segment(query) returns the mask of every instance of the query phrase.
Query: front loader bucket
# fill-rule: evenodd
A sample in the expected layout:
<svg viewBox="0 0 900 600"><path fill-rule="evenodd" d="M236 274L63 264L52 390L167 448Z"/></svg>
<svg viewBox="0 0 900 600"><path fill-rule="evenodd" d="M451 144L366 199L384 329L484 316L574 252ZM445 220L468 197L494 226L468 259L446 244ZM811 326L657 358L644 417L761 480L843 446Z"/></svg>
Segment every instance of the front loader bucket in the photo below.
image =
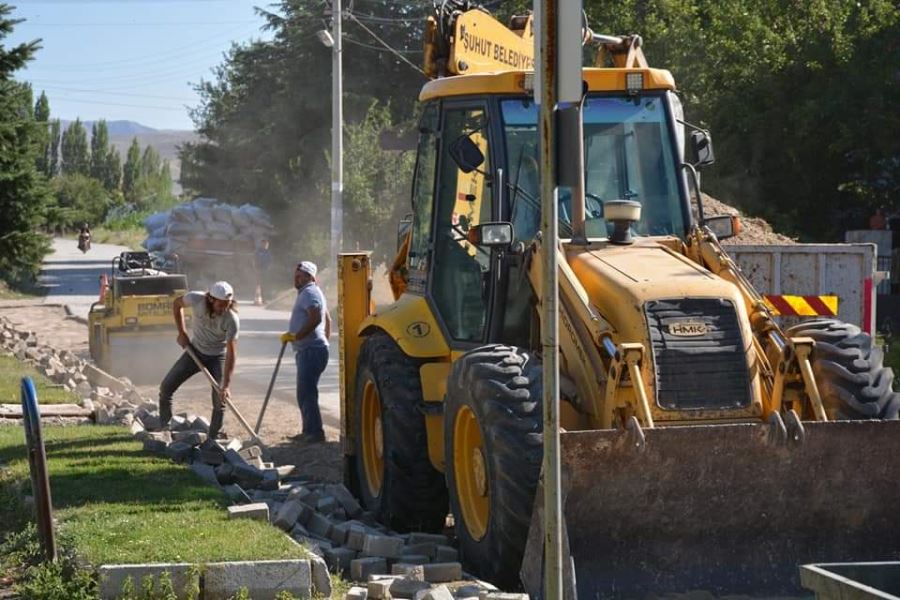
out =
<svg viewBox="0 0 900 600"><path fill-rule="evenodd" d="M787 430L777 417L771 424L706 425L623 431L562 432L563 502L569 549L573 560L578 598L641 597L656 594L702 590L717 594L767 595L800 591L798 566L805 563L898 560L900 552L900 421L853 421L801 424ZM534 541L540 543L539 518L533 518L523 573L534 572ZM527 591L538 593L533 574Z"/></svg>

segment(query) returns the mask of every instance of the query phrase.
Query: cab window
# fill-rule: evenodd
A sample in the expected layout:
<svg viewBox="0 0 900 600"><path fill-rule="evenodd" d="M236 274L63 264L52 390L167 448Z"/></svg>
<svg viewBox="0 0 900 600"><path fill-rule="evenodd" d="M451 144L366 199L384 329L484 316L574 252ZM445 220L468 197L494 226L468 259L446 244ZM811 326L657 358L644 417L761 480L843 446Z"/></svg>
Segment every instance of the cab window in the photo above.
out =
<svg viewBox="0 0 900 600"><path fill-rule="evenodd" d="M432 104L426 107L420 122L418 149L412 199L413 216L411 245L409 249L407 266L409 275L409 291L424 291L430 255L430 245L433 209L433 196L436 171L438 114L436 105Z"/></svg>

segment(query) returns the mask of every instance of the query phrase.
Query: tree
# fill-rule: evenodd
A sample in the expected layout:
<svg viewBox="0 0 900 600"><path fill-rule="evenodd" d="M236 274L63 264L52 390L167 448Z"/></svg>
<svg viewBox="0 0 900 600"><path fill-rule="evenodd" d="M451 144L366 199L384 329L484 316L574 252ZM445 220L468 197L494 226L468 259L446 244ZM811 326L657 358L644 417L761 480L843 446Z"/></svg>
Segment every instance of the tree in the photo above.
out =
<svg viewBox="0 0 900 600"><path fill-rule="evenodd" d="M105 158L103 170L103 182L104 188L110 191L118 191L121 185L122 175L122 168L119 150L114 147L110 147Z"/></svg>
<svg viewBox="0 0 900 600"><path fill-rule="evenodd" d="M61 123L59 119L54 119L51 124L50 128L49 145L49 158L47 168L45 175L49 178L58 174L60 170L60 155L61 133Z"/></svg>
<svg viewBox="0 0 900 600"><path fill-rule="evenodd" d="M53 191L55 199L50 213L55 225L64 228L74 228L84 222L93 224L102 222L113 203L113 199L103 187L99 180L77 173L59 175L53 181Z"/></svg>
<svg viewBox="0 0 900 600"><path fill-rule="evenodd" d="M90 148L91 146L90 163L90 167L89 172L90 176L101 181L105 181L105 171L109 149L109 137L107 125L104 119L95 122L92 126Z"/></svg>
<svg viewBox="0 0 900 600"><path fill-rule="evenodd" d="M90 174L90 156L86 130L80 119L76 118L63 133L61 146L62 174L80 174L86 176Z"/></svg>
<svg viewBox="0 0 900 600"><path fill-rule="evenodd" d="M0 171L3 175L0 190L0 277L12 283L34 275L50 245L40 231L49 197L43 175L37 170L36 159L41 151L41 131L47 125L35 123L30 88L14 80L14 74L25 66L39 48L39 40L12 46L0 43ZM6 38L20 21L10 17L13 8L6 4L0 4L0 40Z"/></svg>
<svg viewBox="0 0 900 600"><path fill-rule="evenodd" d="M127 151L125 164L123 168L122 190L124 195L125 201L129 203L135 203L135 196L136 188L141 172L141 153L140 146L135 136Z"/></svg>
<svg viewBox="0 0 900 600"><path fill-rule="evenodd" d="M45 174L49 174L50 150L51 141L50 120L50 110L49 101L44 91L42 91L35 105L34 116L36 123L44 125L41 129L42 136L41 145L42 150L38 155L36 164L39 171Z"/></svg>

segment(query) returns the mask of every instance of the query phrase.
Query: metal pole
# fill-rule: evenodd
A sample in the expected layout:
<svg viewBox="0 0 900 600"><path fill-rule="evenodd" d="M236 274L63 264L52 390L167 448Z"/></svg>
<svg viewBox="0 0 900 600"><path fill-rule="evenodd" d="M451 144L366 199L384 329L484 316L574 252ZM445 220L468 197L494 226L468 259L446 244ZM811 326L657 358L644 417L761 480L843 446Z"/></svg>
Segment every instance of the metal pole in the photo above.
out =
<svg viewBox="0 0 900 600"><path fill-rule="evenodd" d="M343 214L343 157L342 128L342 37L341 33L342 19L341 0L332 0L333 45L332 50L333 65L332 80L332 174L331 223L331 259L337 261L337 257L342 248Z"/></svg>
<svg viewBox="0 0 900 600"><path fill-rule="evenodd" d="M557 255L558 241L557 130L556 116L557 102L557 0L533 0L538 23L537 69L540 141L542 266L543 274L541 301L541 338L543 354L543 434L544 450L543 467L544 489L544 600L558 600L562 599L562 523L560 461L558 355L558 274Z"/></svg>

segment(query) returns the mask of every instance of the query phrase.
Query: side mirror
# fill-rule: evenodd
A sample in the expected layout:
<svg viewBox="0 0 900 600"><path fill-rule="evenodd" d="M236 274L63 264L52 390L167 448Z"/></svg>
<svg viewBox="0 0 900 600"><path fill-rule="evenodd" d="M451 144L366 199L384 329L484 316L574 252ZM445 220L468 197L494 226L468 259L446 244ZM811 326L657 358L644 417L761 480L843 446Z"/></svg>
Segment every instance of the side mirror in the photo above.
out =
<svg viewBox="0 0 900 600"><path fill-rule="evenodd" d="M485 157L477 145L466 135L462 135L450 144L449 151L451 157L463 173L469 173L474 171L484 163Z"/></svg>
<svg viewBox="0 0 900 600"><path fill-rule="evenodd" d="M704 225L715 235L717 239L722 240L737 236L741 230L740 218L735 215L722 215L706 218Z"/></svg>
<svg viewBox="0 0 900 600"><path fill-rule="evenodd" d="M512 243L513 237L513 227L511 223L507 222L490 222L472 226L467 230L467 241L475 245L485 247L496 247L503 248L507 247Z"/></svg>
<svg viewBox="0 0 900 600"><path fill-rule="evenodd" d="M695 158L694 167L700 169L714 164L715 160L711 138L708 132L701 130L693 130L690 135L690 142Z"/></svg>

